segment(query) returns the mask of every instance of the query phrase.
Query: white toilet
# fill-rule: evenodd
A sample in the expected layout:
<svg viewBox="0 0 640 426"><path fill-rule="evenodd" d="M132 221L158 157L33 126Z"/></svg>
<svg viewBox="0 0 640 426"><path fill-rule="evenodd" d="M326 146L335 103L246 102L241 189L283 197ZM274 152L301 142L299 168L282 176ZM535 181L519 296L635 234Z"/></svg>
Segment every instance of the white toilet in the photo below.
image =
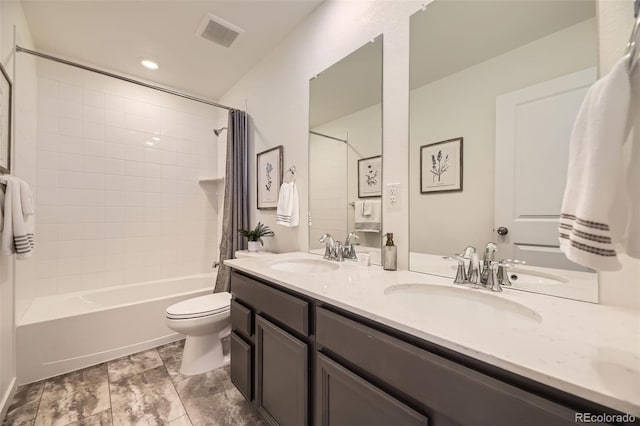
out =
<svg viewBox="0 0 640 426"><path fill-rule="evenodd" d="M223 355L222 339L229 335L231 330L230 323L230 308L231 294L227 292L221 292L193 298L172 305L166 309L166 325L171 329L186 336L186 339L180 372L185 375L196 375L220 367L228 363L228 359Z"/></svg>

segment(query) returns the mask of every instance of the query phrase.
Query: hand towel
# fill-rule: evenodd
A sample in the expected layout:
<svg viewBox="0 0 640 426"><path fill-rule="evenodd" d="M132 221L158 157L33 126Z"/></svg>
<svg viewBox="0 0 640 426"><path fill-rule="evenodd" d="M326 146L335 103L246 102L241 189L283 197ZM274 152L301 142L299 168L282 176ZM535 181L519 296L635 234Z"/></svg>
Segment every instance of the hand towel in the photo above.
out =
<svg viewBox="0 0 640 426"><path fill-rule="evenodd" d="M354 223L356 232L380 232L381 228L381 201L379 199L375 200L357 201L355 204ZM371 215L364 215L365 209L365 203L370 204Z"/></svg>
<svg viewBox="0 0 640 426"><path fill-rule="evenodd" d="M363 201L363 216L370 216L373 212L373 207L374 203L369 201Z"/></svg>
<svg viewBox="0 0 640 426"><path fill-rule="evenodd" d="M20 187L20 196L22 207L22 211L24 216L34 215L34 207L33 198L30 186L23 180L19 179Z"/></svg>
<svg viewBox="0 0 640 426"><path fill-rule="evenodd" d="M276 223L288 227L297 227L299 223L299 200L298 193L295 181L283 183L280 188L278 199L276 215Z"/></svg>
<svg viewBox="0 0 640 426"><path fill-rule="evenodd" d="M559 231L560 250L571 260L581 265L597 270L615 270L621 267L616 251L628 227L629 199L625 194L623 148L629 131L628 122L631 92L627 56L618 62L609 74L594 84L589 90L579 111L570 139L569 160L566 187L562 204Z"/></svg>
<svg viewBox="0 0 640 426"><path fill-rule="evenodd" d="M2 254L10 255L15 253L18 260L30 258L34 247L34 237L33 233L34 225L34 216L23 214L21 180L12 176L2 175L0 180L6 184L3 209L4 213L3 230L0 240L0 250Z"/></svg>

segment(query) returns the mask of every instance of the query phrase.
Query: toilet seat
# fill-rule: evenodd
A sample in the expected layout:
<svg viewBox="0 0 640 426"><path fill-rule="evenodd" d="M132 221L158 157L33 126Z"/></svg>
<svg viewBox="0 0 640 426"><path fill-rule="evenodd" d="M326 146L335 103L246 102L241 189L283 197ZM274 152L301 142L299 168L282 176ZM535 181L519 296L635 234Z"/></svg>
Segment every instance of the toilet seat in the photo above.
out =
<svg viewBox="0 0 640 426"><path fill-rule="evenodd" d="M230 306L231 294L227 292L215 293L193 298L174 304L167 308L166 313L166 318L175 320L186 319L192 319L205 317L214 315L224 313L230 310Z"/></svg>

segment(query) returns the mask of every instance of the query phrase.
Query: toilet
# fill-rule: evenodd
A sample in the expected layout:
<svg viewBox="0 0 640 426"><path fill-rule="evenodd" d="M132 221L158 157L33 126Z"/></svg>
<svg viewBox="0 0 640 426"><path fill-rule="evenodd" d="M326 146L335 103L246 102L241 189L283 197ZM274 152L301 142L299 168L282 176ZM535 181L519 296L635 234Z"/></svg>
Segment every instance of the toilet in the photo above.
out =
<svg viewBox="0 0 640 426"><path fill-rule="evenodd" d="M231 330L230 323L230 308L231 294L227 292L220 292L193 298L172 305L166 309L166 325L171 329L186 336L185 344L180 373L186 376L200 374L227 364L230 360L223 355L222 339L228 336Z"/></svg>

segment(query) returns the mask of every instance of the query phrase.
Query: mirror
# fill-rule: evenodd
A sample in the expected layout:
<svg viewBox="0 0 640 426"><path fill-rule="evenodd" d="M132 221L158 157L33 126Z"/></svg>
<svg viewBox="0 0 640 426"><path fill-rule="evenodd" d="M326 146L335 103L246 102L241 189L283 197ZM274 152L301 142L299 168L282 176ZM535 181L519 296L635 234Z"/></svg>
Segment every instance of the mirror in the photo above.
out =
<svg viewBox="0 0 640 426"><path fill-rule="evenodd" d="M352 237L356 253L370 253L370 263L380 264L380 256L382 221L381 208L382 170L382 46L382 34L310 80L309 133L309 251L324 256L324 244L320 243L320 237L329 232L336 241L344 242L348 235L353 232L357 238Z"/></svg>
<svg viewBox="0 0 640 426"><path fill-rule="evenodd" d="M527 263L509 270L513 288L588 301L598 302L597 275L569 261L558 249L558 223L567 170L569 136L579 108L589 86L596 80L597 36L594 1L462 1L436 0L411 17L410 72L410 269L453 278L456 274L456 262L442 257L462 253L467 246L475 246L481 262L488 242L493 241L499 246L494 259L518 259Z"/></svg>

